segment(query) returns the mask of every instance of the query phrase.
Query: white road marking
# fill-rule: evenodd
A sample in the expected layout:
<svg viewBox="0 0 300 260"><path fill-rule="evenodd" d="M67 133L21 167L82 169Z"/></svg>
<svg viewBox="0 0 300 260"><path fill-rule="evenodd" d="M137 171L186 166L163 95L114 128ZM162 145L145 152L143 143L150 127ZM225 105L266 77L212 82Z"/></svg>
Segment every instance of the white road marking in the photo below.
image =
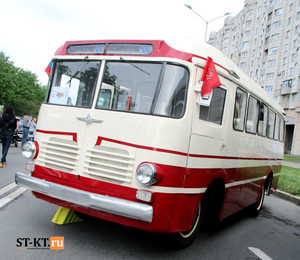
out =
<svg viewBox="0 0 300 260"><path fill-rule="evenodd" d="M4 197L5 198L0 199L0 209L15 199L29 189L22 187L21 187L19 188L13 192ZM6 188L8 186L7 184ZM1 190L2 192L2 189Z"/></svg>
<svg viewBox="0 0 300 260"><path fill-rule="evenodd" d="M13 182L9 184L0 189L0 196L4 194L10 190L17 186L15 182Z"/></svg>
<svg viewBox="0 0 300 260"><path fill-rule="evenodd" d="M260 249L252 247L248 247L249 250L251 251L257 256L261 259L264 260L272 260L272 258L271 258L262 251Z"/></svg>

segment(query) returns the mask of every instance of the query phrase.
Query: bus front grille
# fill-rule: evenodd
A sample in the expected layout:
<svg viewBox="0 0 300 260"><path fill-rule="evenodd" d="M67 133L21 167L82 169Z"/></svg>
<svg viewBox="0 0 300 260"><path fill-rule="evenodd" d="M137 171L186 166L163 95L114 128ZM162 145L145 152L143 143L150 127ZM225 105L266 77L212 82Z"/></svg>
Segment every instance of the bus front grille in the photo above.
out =
<svg viewBox="0 0 300 260"><path fill-rule="evenodd" d="M99 179L105 181L121 184L130 184L132 180L132 177L134 165L134 157L129 155L128 151L126 150L103 146L96 146L92 149L87 149L86 160L84 164L84 168L83 173L89 175L90 177Z"/></svg>
<svg viewBox="0 0 300 260"><path fill-rule="evenodd" d="M41 143L40 148L39 161L44 163L46 167L47 167L62 171L71 172L76 171L76 165L79 159L80 149L79 151L78 144L74 141L51 137L49 140L43 140Z"/></svg>

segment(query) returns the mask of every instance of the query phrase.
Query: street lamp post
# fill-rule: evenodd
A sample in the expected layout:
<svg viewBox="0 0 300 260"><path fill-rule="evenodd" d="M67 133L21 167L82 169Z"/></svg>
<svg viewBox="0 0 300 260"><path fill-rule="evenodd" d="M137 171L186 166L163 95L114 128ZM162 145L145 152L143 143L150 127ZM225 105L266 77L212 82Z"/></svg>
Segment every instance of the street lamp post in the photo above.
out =
<svg viewBox="0 0 300 260"><path fill-rule="evenodd" d="M205 41L206 43L207 34L208 24L213 21L226 16L230 15L231 13L228 12L221 16L215 18L208 21L205 19L199 14L195 11L194 11L190 5L185 4L185 6L193 12L204 21L206 25L205 32Z"/></svg>

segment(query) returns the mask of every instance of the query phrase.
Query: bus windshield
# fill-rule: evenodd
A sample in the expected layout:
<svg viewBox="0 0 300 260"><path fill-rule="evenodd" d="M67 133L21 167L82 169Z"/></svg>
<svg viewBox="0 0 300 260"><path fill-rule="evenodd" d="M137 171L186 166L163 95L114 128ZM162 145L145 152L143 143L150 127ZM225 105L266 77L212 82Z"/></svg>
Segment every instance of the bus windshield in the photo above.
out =
<svg viewBox="0 0 300 260"><path fill-rule="evenodd" d="M87 107L91 107L98 77L99 70L101 62L89 61L59 61L54 63L54 67L55 69L51 88L48 102L51 104L65 105L70 106Z"/></svg>
<svg viewBox="0 0 300 260"><path fill-rule="evenodd" d="M165 116L179 118L183 116L186 102L186 95L188 83L188 70L182 66L167 63L139 62L126 61L122 58L121 61L106 61L102 81L96 104L96 109L104 109ZM59 61L55 63L53 78L48 103L68 106L91 107L93 102L95 90L101 63L100 61Z"/></svg>
<svg viewBox="0 0 300 260"><path fill-rule="evenodd" d="M188 85L188 71L183 67L171 64L158 63L124 62L107 62L105 68L103 80L97 103L97 108L101 108L115 110L160 115L178 118L183 116L185 106L187 85Z"/></svg>

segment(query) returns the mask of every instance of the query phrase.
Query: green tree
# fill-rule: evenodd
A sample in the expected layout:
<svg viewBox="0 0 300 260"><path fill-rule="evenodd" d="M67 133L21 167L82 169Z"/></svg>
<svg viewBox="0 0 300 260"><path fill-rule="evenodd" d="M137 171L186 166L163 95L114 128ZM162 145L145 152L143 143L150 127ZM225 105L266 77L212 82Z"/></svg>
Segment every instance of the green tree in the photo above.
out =
<svg viewBox="0 0 300 260"><path fill-rule="evenodd" d="M2 52L0 52L0 105L5 107L6 105L10 104L14 106L16 114L21 116L29 111L32 115L37 116L38 114L39 108L44 99L46 87L39 84L36 74L31 73L30 71L26 71L21 68L15 67L13 62Z"/></svg>

